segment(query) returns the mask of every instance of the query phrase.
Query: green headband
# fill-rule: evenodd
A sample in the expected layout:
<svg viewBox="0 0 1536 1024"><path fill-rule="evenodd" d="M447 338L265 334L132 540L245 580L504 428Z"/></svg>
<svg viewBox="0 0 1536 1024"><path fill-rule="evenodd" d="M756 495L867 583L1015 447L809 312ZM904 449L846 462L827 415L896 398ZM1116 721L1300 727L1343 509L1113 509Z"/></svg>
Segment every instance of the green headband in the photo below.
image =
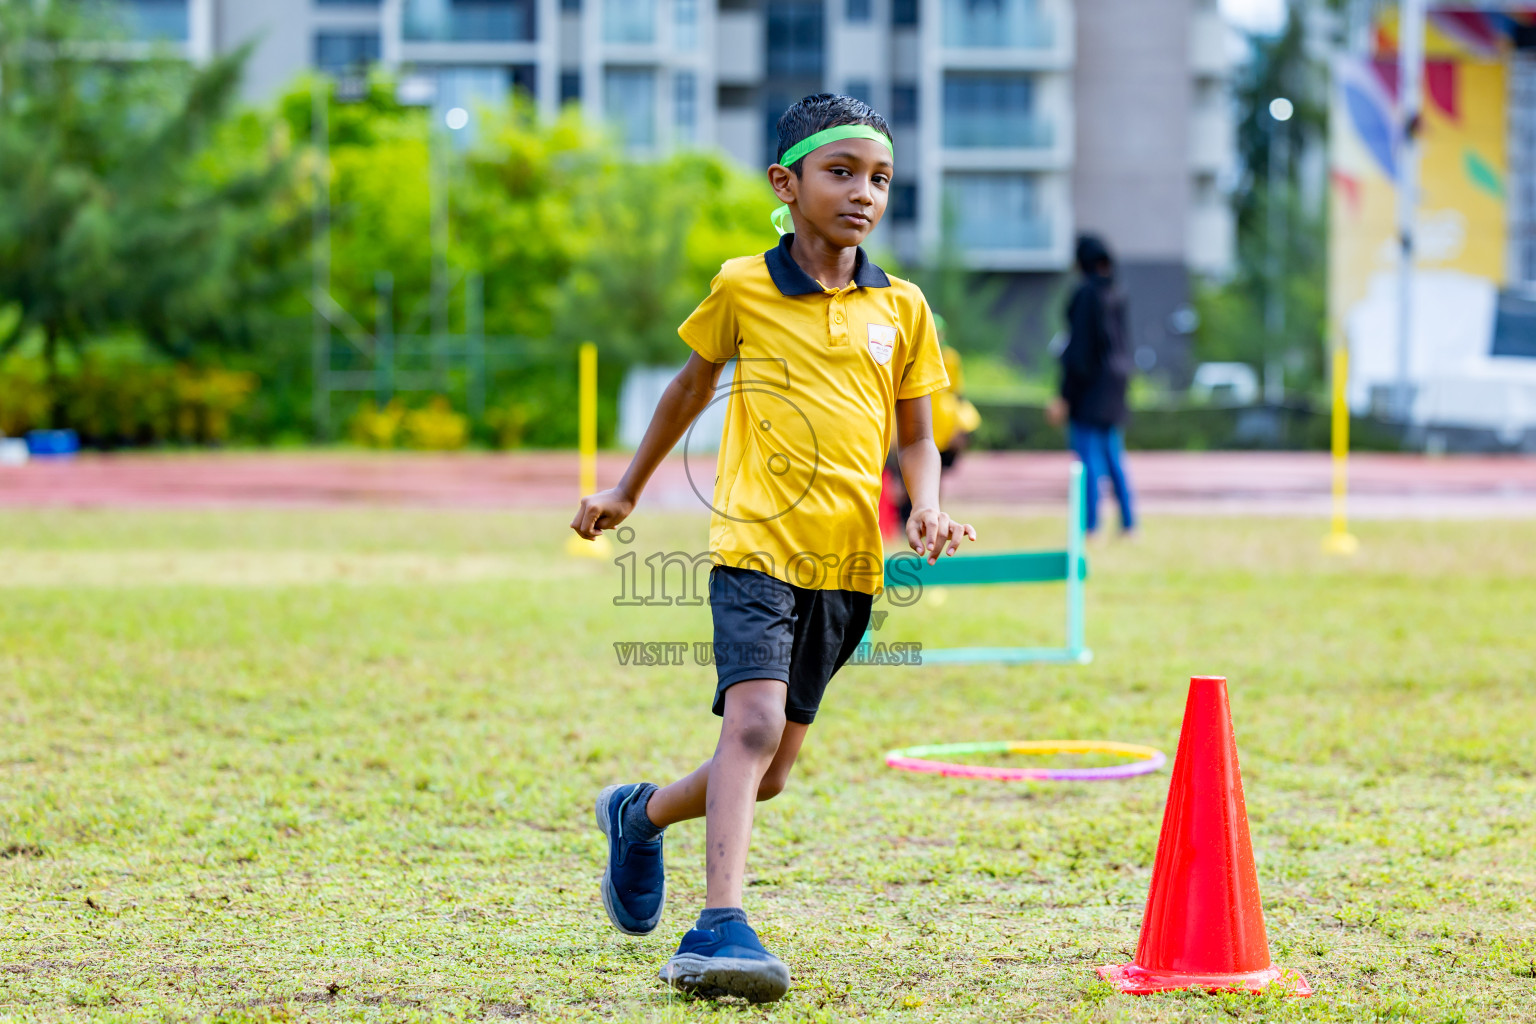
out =
<svg viewBox="0 0 1536 1024"><path fill-rule="evenodd" d="M806 137L786 151L778 162L785 167L791 166L814 150L832 142L852 138L863 138L882 143L889 152L893 152L889 138L883 133L867 125L861 124L846 124L832 127Z"/></svg>
<svg viewBox="0 0 1536 1024"><path fill-rule="evenodd" d="M846 139L859 138L879 142L894 156L891 140L877 129L861 124L847 124L835 126L813 134L797 143L784 153L777 163L788 168L816 149L833 142ZM790 209L787 205L776 209L771 216L771 221L780 235L789 233L793 226Z"/></svg>

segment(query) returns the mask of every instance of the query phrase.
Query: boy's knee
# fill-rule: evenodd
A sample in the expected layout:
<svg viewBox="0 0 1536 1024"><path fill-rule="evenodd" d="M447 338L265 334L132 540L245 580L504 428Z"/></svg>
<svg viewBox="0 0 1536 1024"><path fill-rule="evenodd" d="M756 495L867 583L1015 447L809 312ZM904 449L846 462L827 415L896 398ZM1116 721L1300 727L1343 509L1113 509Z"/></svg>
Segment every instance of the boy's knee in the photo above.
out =
<svg viewBox="0 0 1536 1024"><path fill-rule="evenodd" d="M781 710L777 715L770 711L752 715L739 723L735 731L735 738L738 744L749 752L760 757L772 757L777 750L782 737L785 721Z"/></svg>
<svg viewBox="0 0 1536 1024"><path fill-rule="evenodd" d="M761 756L771 756L777 751L786 723L786 719L782 703L770 698L755 697L747 700L731 702L727 709L726 738L751 753Z"/></svg>

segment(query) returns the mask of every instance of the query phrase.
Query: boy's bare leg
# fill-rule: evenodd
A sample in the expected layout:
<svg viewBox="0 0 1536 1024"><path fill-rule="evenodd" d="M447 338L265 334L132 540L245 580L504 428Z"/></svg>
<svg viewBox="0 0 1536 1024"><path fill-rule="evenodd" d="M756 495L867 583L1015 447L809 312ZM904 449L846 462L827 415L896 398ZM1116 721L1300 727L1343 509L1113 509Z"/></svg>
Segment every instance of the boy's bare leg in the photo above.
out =
<svg viewBox="0 0 1536 1024"><path fill-rule="evenodd" d="M646 814L654 824L660 827L705 816L709 774L714 761L712 757L686 776L653 792L646 806ZM809 728L805 723L786 722L777 751L758 787L756 798L760 801L771 799L783 791Z"/></svg>
<svg viewBox="0 0 1536 1024"><path fill-rule="evenodd" d="M727 689L720 740L708 766L704 797L706 825L706 908L740 907L753 815L759 787L778 753L786 726L785 707L787 684L781 681L761 679L740 682Z"/></svg>

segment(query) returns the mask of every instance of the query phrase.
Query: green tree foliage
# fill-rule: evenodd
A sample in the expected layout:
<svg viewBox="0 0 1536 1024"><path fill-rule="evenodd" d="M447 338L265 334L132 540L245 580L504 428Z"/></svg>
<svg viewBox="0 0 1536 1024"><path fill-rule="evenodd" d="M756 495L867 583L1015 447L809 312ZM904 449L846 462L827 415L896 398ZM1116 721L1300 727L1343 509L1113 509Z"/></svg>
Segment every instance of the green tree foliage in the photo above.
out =
<svg viewBox="0 0 1536 1024"><path fill-rule="evenodd" d="M1265 362L1276 361L1285 369L1288 387L1309 388L1322 381L1326 309L1327 221L1321 190L1300 187L1304 164L1322 154L1327 132L1326 69L1308 53L1304 5L1292 5L1283 31L1274 37L1252 37L1253 56L1236 82L1239 164L1245 170L1233 197L1237 221L1238 248L1237 271L1229 281L1205 285L1197 290L1196 303L1201 322L1195 338L1199 359L1248 362L1261 372ZM1289 121L1277 124L1268 112L1271 99L1284 96L1292 101L1296 110ZM1271 289L1276 289L1284 325L1277 335L1265 316ZM1277 242L1271 231L1278 219L1282 239Z"/></svg>
<svg viewBox="0 0 1536 1024"><path fill-rule="evenodd" d="M294 259L304 244L308 219L293 188L294 154L284 135L256 115L230 116L245 52L199 67L171 58L113 60L113 42L88 6L69 0L40 4L0 1L0 306L11 307L0 341L0 357L35 338L53 377L64 348L78 354L96 341L128 331L166 355L185 360L209 347L248 345L259 336L268 313L292 290Z"/></svg>
<svg viewBox="0 0 1536 1024"><path fill-rule="evenodd" d="M548 122L520 97L503 109L476 110L475 142L461 149L444 132L434 141L427 111L398 105L393 83L381 75L357 103L336 103L325 80L318 83L328 99L333 297L366 331L376 328L376 276L386 271L394 280L393 320L401 334L430 330L432 146L445 166L450 214L449 279L461 282L472 272L483 279L484 330L495 339L528 339L529 363L492 381L492 420L519 423L516 434L529 444L560 444L574 440L574 345L587 339L599 344L608 412L626 367L639 363L680 363L686 354L675 329L703 297L723 260L765 250L775 242L768 216L775 202L766 184L714 155L684 152L650 161L626 158L607 135L572 109ZM314 129L313 81L299 83L278 105L294 136L308 138ZM450 331L463 330L462 290L454 291L447 319Z"/></svg>
<svg viewBox="0 0 1536 1024"><path fill-rule="evenodd" d="M964 354L981 354L1004 357L1015 340L1018 328L1017 318L1002 306L1007 281L1002 276L988 277L966 267L959 247L946 232L946 237L936 256L928 265L910 269L910 277L922 290L932 309L945 320L944 342Z"/></svg>
<svg viewBox="0 0 1536 1024"><path fill-rule="evenodd" d="M774 239L767 217L774 203L767 187L711 155L682 153L654 161L628 160L573 108L549 123L520 98L506 108L477 110L477 142L463 153L442 137L436 144L445 163L450 213L450 277L478 272L484 279L485 329L489 334L595 342L618 364L679 358L675 328L707 291L709 281L725 259L767 249ZM332 295L359 323L372 327L376 274L387 271L394 278L400 328L424 324L431 281L431 130L427 112L398 105L390 80L379 77L360 102L329 106L330 183L332 211ZM297 137L312 132L311 82L302 83L279 102L282 115Z"/></svg>
<svg viewBox="0 0 1536 1024"><path fill-rule="evenodd" d="M476 141L469 147L444 145L425 110L399 104L393 81L377 76L359 102L339 103L328 78L301 79L269 110L234 109L244 53L197 68L171 53L126 55L84 0L0 0L0 354L18 374L44 365L56 423L77 414L69 381L113 360L150 363L217 362L260 379L250 402L262 439L309 433L309 253L322 184L330 207L331 295L364 335L378 329L375 281L385 272L394 280L391 318L398 334L432 331L432 167L435 148L449 198L450 333L465 330L463 283L473 274L484 280L484 332L523 360L514 371L503 361L488 394L493 419L527 443L566 443L574 438L574 342L591 339L601 347L606 410L628 364L679 361L685 353L674 333L725 259L762 251L773 244L767 184L712 155L689 152L648 161L626 157L609 136L572 111L546 122L524 103L476 112ZM325 159L314 144L317 93L325 116ZM35 409L10 417L37 427ZM366 351L354 354L352 369L368 366Z"/></svg>
<svg viewBox="0 0 1536 1024"><path fill-rule="evenodd" d="M771 249L777 238L768 217L775 203L765 182L746 176L715 156L683 152L656 162L610 168L590 192L576 199L572 224L580 241L570 274L561 284L556 303L557 335L570 341L591 340L621 363L679 363L686 354L677 336L677 328L708 291L709 282L725 260Z"/></svg>

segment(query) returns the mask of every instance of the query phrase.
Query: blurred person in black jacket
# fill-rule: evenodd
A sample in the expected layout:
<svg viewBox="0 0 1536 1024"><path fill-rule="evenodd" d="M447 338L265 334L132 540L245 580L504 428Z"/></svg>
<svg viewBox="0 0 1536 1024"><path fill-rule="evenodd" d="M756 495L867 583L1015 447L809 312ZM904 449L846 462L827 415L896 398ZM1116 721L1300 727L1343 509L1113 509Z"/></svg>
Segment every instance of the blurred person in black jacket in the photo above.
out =
<svg viewBox="0 0 1536 1024"><path fill-rule="evenodd" d="M1099 490L1104 477L1110 478L1120 510L1122 533L1133 533L1136 523L1130 486L1124 467L1123 427L1127 417L1126 395L1131 369L1124 297L1113 284L1114 261L1104 241L1092 235L1080 235L1076 245L1076 262L1082 276L1066 307L1068 341L1059 358L1062 367L1059 394L1046 410L1053 424L1067 423L1070 445L1083 465L1085 489L1084 529L1091 534L1097 529Z"/></svg>

